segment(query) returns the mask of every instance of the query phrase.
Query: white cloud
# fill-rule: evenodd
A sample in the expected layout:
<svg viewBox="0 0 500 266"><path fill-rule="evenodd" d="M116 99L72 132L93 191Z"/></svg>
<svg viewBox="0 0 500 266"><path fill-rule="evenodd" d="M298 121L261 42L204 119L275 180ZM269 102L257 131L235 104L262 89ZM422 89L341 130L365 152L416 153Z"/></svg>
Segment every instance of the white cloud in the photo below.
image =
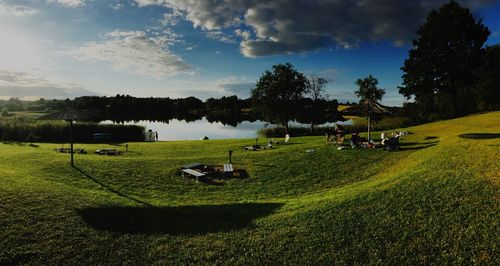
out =
<svg viewBox="0 0 500 266"><path fill-rule="evenodd" d="M113 69L120 70L125 70L140 75L160 78L181 73L191 73L191 67L169 49L169 45L176 41L176 35L170 34L173 32L164 31L161 33L149 33L142 31L121 31L117 30L106 34L103 41L95 42L90 42L80 47L64 53L79 60L86 61L101 61L110 64Z"/></svg>
<svg viewBox="0 0 500 266"><path fill-rule="evenodd" d="M301 1L289 0L217 0L134 0L139 6L160 5L170 8L176 14L181 14L187 20L193 23L194 27L206 31L209 37L223 41L234 40L233 36L240 38L240 50L243 55L250 57L304 52L333 47L339 47L347 49L354 48L361 42L370 42L389 41L398 46L408 43L431 9L437 8L449 0L426 0L412 1L390 0L354 0L350 1L316 0ZM474 9L496 2L495 0L463 0L459 3Z"/></svg>
<svg viewBox="0 0 500 266"><path fill-rule="evenodd" d="M57 98L70 98L87 95L96 95L96 93L85 89L78 85L69 82L48 80L27 72L0 70L0 98L4 98L17 97L23 99L34 99L42 97L54 99Z"/></svg>
<svg viewBox="0 0 500 266"><path fill-rule="evenodd" d="M110 4L110 7L115 10L119 10L124 7L124 4L120 2L114 4Z"/></svg>
<svg viewBox="0 0 500 266"><path fill-rule="evenodd" d="M228 43L237 43L236 40L234 40L233 36L232 36L221 31L207 31L206 34L207 37L223 42Z"/></svg>
<svg viewBox="0 0 500 266"><path fill-rule="evenodd" d="M64 6L71 7L77 7L83 5L85 1L83 0L49 0L46 2L51 3L57 3Z"/></svg>
<svg viewBox="0 0 500 266"><path fill-rule="evenodd" d="M33 8L22 5L10 5L0 0L0 14L4 14L18 16L29 16L38 13L38 10L37 10Z"/></svg>
<svg viewBox="0 0 500 266"><path fill-rule="evenodd" d="M182 18L182 13L177 9L172 9L172 11L173 12L164 14L162 19L160 19L160 24L162 24L164 26L173 26L178 24L180 19Z"/></svg>

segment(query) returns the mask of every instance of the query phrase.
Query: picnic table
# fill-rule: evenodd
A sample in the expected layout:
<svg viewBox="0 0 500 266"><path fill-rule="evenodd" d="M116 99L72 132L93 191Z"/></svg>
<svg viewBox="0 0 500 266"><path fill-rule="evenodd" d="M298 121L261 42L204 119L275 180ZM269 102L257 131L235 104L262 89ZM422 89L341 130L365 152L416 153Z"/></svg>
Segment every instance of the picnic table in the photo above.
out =
<svg viewBox="0 0 500 266"><path fill-rule="evenodd" d="M205 174L191 169L190 169L182 169L181 172L183 177L186 174L188 174L195 177L196 181L197 183L199 179L199 177L201 177L205 176Z"/></svg>

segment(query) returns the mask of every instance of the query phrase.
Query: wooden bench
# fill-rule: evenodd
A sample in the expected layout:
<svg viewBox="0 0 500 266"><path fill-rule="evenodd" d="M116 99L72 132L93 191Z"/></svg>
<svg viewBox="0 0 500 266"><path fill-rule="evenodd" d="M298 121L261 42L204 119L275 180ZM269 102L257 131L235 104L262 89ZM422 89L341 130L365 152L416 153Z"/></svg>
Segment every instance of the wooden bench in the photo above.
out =
<svg viewBox="0 0 500 266"><path fill-rule="evenodd" d="M198 182L200 176L201 177L205 176L205 174L191 169L190 169L182 169L181 171L183 176L185 175L183 174L188 174L195 177L197 182Z"/></svg>
<svg viewBox="0 0 500 266"><path fill-rule="evenodd" d="M233 174L234 168L233 170L233 165L231 164L225 164L223 165L224 169L224 173L225 177L231 177Z"/></svg>

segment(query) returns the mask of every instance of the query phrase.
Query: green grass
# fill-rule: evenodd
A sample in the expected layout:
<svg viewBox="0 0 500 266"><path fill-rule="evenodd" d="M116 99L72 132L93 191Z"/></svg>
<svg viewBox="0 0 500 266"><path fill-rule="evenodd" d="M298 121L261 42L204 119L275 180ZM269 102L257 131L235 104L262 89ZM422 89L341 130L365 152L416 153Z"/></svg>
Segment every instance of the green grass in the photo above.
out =
<svg viewBox="0 0 500 266"><path fill-rule="evenodd" d="M150 143L129 143L129 152L121 156L75 155L76 168L69 167L69 156L51 151L57 144L41 144L37 147L21 144L0 144L0 264L152 264L484 264L499 265L500 232L499 227L500 111L407 128L412 134L403 136L402 151L388 152L381 150L337 150L334 145L325 145L323 137L292 138L291 145L278 145L275 149L254 152L242 150L243 146L252 144L254 140L191 141ZM234 150L233 164L245 177L226 180L221 184L197 183L190 179L181 177L178 171L180 165L195 162L217 165L227 162L227 150ZM79 144L75 146L90 150L107 147L125 149L115 146ZM306 149L315 149L314 153L305 153Z"/></svg>

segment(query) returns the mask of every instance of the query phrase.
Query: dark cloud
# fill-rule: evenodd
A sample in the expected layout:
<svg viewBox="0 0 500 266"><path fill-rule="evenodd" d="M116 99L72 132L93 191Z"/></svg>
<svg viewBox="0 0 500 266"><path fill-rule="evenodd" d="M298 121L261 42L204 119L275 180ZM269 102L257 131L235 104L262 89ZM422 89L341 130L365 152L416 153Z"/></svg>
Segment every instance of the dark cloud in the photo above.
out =
<svg viewBox="0 0 500 266"><path fill-rule="evenodd" d="M363 42L389 41L398 46L409 42L431 9L438 7L449 0L428 0L412 1L390 0L277 0L273 1L263 0L221 0L217 1L205 0L135 0L142 5L160 4L171 8L193 23L197 27L207 30L225 30L229 32L237 31L235 35L243 29L251 31L241 39L240 47L242 54L249 57L312 51L332 46L353 47ZM499 0L463 0L457 2L474 10L489 4L497 2Z"/></svg>

